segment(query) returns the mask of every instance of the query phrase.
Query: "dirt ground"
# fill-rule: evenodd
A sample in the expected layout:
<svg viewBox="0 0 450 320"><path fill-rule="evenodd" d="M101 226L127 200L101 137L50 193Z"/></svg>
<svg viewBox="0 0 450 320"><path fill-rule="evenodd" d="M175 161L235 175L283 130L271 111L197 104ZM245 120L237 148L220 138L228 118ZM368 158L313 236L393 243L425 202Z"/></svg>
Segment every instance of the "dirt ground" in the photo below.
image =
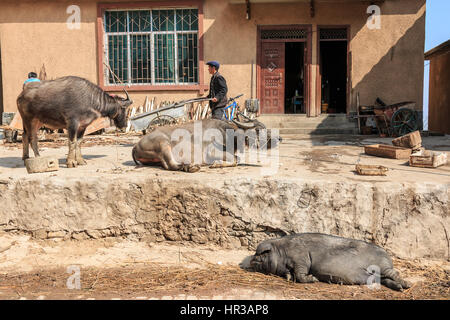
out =
<svg viewBox="0 0 450 320"><path fill-rule="evenodd" d="M376 136L341 135L316 136L304 135L297 135L281 136L285 139L276 150L268 154L266 163L242 163L238 167L214 169L203 167L200 171L193 174L163 170L160 166L150 167L136 166L131 156L131 150L134 144L141 138L142 134L105 134L86 136L82 146L82 154L89 164L75 169L68 169L65 164L65 159L67 155L67 138L52 134L50 138L39 143L40 151L42 156L53 156L59 160L60 171L28 175L22 160L22 143L2 144L4 140L0 140L0 179L17 179L59 177L101 176L105 174L147 176L176 178L189 176L193 179L220 179L227 175L236 175L242 177L256 178L266 176L280 178L296 178L301 177L305 179L333 181L340 181L344 179L354 181L383 182L397 182L450 183L450 162L445 165L434 169L410 167L407 160L389 159L371 156L364 153L364 145L382 143L391 145L392 138L380 138ZM450 135L423 137L423 146L428 150L446 152L450 157ZM361 176L356 173L355 167L357 163L362 164L383 165L389 169L387 176ZM30 148L30 156L34 155Z"/></svg>
<svg viewBox="0 0 450 320"><path fill-rule="evenodd" d="M249 300L282 299L358 299L450 299L450 263L441 261L420 260L412 261L394 259L394 267L399 270L403 278L412 284L411 288L402 292L396 292L385 287L373 288L366 286L345 286L323 283L307 284L291 283L279 277L251 272L244 269L252 252L244 250L226 250L212 246L191 246L185 243L167 243L161 244L141 242L125 239L109 238L98 240L68 241L40 240L30 240L27 236L21 235L1 234L0 239L0 299L98 299L221 299ZM79 289L73 279L77 269L79 273Z"/></svg>
<svg viewBox="0 0 450 320"><path fill-rule="evenodd" d="M109 238L94 240L34 240L23 234L1 233L0 238L0 299L445 299L450 300L450 262L422 260L410 261L395 259L394 265L406 280L413 284L412 288L402 292L396 292L386 288L372 289L365 286L342 286L324 283L308 284L294 284L277 277L248 272L238 266L253 252L242 250L228 250L211 246L191 246L185 243L150 243L127 238ZM343 179L359 181L384 182L388 181L450 184L450 164L434 169L413 168L407 165L406 160L396 160L373 157L364 154L363 145L378 143L390 144L391 139L372 136L290 136L285 138L274 158L277 162L275 177L301 177L307 179L339 181ZM106 134L99 136L87 136L81 149L89 165L71 169L66 168L67 142L65 137L55 136L39 143L42 156L55 156L59 159L60 171L28 175L21 159L21 143L5 144L0 143L0 181L37 178L45 179L52 177L77 178L88 175L92 177L131 175L139 175L174 178L189 175L194 179L219 179L225 175L236 175L254 178L262 175L260 165L243 165L233 168L213 169L205 168L194 174L166 171L161 168L136 166L131 157L132 146L140 139L141 135ZM386 177L370 177L357 175L354 171L355 163L384 165L390 169ZM450 155L450 136L437 137L423 137L426 149L446 152ZM68 289L67 282L72 273L68 271L68 267L80 268L80 288Z"/></svg>

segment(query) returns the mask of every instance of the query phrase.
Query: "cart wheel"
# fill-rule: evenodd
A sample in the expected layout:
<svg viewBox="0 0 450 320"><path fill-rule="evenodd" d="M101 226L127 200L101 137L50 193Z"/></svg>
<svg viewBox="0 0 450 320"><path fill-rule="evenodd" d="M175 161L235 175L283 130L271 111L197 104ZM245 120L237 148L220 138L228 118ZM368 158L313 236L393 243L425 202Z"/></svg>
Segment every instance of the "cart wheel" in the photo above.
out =
<svg viewBox="0 0 450 320"><path fill-rule="evenodd" d="M176 119L170 116L166 115L160 115L153 119L149 124L147 128L147 130L152 131L157 127L159 126L163 126L168 125L175 124L177 123Z"/></svg>
<svg viewBox="0 0 450 320"><path fill-rule="evenodd" d="M411 132L418 130L419 125L418 123L417 114L414 110L407 108L399 108L393 115L391 119L391 126L395 135L402 136Z"/></svg>

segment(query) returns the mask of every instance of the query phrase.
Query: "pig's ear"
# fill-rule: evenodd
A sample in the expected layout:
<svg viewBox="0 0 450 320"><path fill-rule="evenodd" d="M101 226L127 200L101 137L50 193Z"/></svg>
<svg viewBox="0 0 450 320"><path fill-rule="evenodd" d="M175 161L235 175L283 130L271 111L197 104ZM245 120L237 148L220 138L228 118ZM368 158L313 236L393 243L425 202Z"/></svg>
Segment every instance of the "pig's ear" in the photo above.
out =
<svg viewBox="0 0 450 320"><path fill-rule="evenodd" d="M265 241L258 245L258 246L256 250L256 255L259 255L267 253L271 251L272 250L272 246L271 242Z"/></svg>

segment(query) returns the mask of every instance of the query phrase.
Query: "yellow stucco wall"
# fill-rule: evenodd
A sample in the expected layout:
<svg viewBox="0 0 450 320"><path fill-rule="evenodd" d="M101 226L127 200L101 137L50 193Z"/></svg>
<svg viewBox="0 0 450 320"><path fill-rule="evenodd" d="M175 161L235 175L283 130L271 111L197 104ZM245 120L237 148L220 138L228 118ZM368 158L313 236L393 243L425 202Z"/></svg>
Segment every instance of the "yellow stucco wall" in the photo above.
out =
<svg viewBox="0 0 450 320"><path fill-rule="evenodd" d="M316 2L315 17L311 18L308 3L251 4L251 20L245 19L245 4L231 4L225 0L204 0L204 61L217 60L222 63L221 72L228 81L229 96L245 93L241 103L250 96L251 62L256 63L257 49L257 25L303 24L312 25L315 31L318 25L350 25L351 31L350 49L352 53L351 76L352 91L351 104L353 108L356 104L356 92L360 92L361 104L372 104L377 96L389 103L407 100L417 101L417 109L422 109L423 58L425 31L425 0L413 0L385 1L381 6L381 30L371 30L365 27L367 2L339 4ZM96 33L97 0L69 1L63 0L51 1L5 0L0 2L0 41L2 64L3 104L4 112L16 112L16 100L28 71L38 71L44 64L48 77L53 78L68 75L77 75L98 83ZM136 105L142 104L146 95L150 97L157 96L158 100L170 100L175 101L198 96L198 91L148 91L131 93ZM81 30L69 30L65 24L69 15L66 10L72 3L81 7ZM317 34L313 32L312 64L317 65ZM205 67L205 84L209 83L209 76ZM256 92L256 67L254 77L254 97ZM316 83L313 72L312 87L314 93Z"/></svg>

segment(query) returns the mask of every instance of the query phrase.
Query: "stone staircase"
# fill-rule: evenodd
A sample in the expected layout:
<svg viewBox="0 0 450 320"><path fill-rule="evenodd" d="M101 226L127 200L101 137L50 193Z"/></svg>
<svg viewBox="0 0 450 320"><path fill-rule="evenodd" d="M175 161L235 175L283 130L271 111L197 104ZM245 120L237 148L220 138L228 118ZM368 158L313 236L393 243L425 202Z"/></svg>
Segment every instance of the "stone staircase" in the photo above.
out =
<svg viewBox="0 0 450 320"><path fill-rule="evenodd" d="M272 114L270 115L261 115L258 119L267 126L267 128L279 129L279 134L308 134L312 135L315 134L319 135L334 134L358 134L357 121L352 119L349 119L346 114L323 114L317 117L308 117L304 114Z"/></svg>

